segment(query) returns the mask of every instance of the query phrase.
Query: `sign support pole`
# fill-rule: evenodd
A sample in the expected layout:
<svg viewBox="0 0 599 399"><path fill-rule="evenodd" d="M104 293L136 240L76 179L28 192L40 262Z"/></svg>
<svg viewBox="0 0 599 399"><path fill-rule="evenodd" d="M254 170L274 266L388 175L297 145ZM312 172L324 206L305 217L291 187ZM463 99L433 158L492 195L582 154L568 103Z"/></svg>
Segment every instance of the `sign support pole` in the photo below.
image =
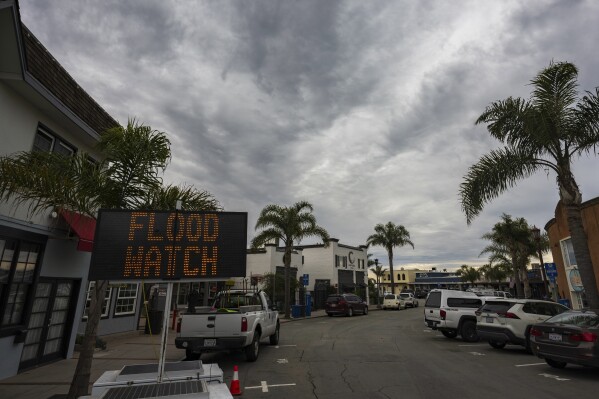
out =
<svg viewBox="0 0 599 399"><path fill-rule="evenodd" d="M170 315L170 306L172 297L173 287L173 282L168 282L166 301L164 312L162 333L161 342L161 348L159 364L158 377L158 383L162 383L163 379L165 362L167 343L168 334L168 330Z"/></svg>

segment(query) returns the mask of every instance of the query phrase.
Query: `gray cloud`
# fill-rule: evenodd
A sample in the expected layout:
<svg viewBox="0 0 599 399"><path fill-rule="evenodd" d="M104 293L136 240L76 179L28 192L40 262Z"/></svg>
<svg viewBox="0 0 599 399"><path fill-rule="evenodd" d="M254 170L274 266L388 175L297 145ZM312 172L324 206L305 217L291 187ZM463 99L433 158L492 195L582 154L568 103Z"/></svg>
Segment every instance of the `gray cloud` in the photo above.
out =
<svg viewBox="0 0 599 399"><path fill-rule="evenodd" d="M483 127L473 123L490 102L512 96L529 97L529 80L553 59L573 61L580 69L581 90L590 90L599 84L595 71L599 69L595 43L599 33L599 5L592 1L461 1L459 8L454 2L432 1L214 1L192 2L160 1L88 1L60 0L49 2L20 2L22 20L71 74L107 111L122 123L132 116L168 134L172 142L173 160L166 177L169 182L192 184L213 193L228 210L249 212L249 240L254 236L253 226L260 210L269 203L288 205L303 199L313 203L318 222L345 244L362 245L377 223L392 221L407 227L417 248L398 248L395 264L450 267L486 262L478 255L486 243L481 238L505 212L542 227L552 217L558 197L554 177L539 173L490 203L471 226L467 226L459 205L458 188L465 173L483 154L498 146ZM573 166L586 200L599 195L599 185L594 175L599 159L585 156ZM370 250L386 264L386 252L376 247Z"/></svg>

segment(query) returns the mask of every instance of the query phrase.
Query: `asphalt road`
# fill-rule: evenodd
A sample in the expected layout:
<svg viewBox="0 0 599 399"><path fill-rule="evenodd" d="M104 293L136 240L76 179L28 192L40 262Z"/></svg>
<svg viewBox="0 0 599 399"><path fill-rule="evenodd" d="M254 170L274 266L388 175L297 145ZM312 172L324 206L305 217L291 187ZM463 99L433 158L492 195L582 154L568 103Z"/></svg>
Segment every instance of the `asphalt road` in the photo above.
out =
<svg viewBox="0 0 599 399"><path fill-rule="evenodd" d="M398 311L371 311L367 316L314 318L282 324L280 344L274 347L263 341L258 361L248 364L242 353L219 353L202 355L204 363L216 362L225 371L232 370L234 365L239 365L239 378L244 398L316 398L320 399L361 398L483 398L488 399L545 398L597 398L599 394L599 370L570 365L564 370L553 369L537 358L526 353L523 347L509 346L502 350L493 349L486 343L467 343L457 339L448 339L423 325L423 307Z"/></svg>

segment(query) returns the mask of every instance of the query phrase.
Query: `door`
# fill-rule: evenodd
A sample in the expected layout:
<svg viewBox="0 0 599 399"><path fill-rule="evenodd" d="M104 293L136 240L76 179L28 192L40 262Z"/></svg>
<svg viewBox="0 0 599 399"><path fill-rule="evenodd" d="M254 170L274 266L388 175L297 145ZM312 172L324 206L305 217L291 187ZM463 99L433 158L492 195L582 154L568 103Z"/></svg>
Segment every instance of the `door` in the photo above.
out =
<svg viewBox="0 0 599 399"><path fill-rule="evenodd" d="M64 358L73 320L72 313L75 301L75 280L41 280L36 287L23 350L21 358L20 369L27 368L57 359Z"/></svg>

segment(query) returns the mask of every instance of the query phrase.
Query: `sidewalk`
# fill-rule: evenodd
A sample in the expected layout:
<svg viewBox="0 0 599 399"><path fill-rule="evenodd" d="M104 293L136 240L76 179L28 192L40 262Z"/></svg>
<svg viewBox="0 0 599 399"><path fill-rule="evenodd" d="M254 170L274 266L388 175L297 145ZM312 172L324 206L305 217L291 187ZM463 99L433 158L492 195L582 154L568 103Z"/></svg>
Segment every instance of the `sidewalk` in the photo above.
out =
<svg viewBox="0 0 599 399"><path fill-rule="evenodd" d="M75 370L79 353L75 352L73 358L61 360L26 371L12 377L0 381L0 399L44 399L67 393ZM141 330L106 336L101 337L107 344L107 350L96 350L92 366L90 383L96 381L105 371L121 369L124 365L155 363L159 363L161 335L147 335ZM175 362L183 360L185 356L184 351L174 346L175 332L169 328L166 355L166 362ZM281 323L284 323L326 316L325 310L318 310L312 312L310 317L291 319L285 319L281 316ZM225 378L232 377L225 372Z"/></svg>

